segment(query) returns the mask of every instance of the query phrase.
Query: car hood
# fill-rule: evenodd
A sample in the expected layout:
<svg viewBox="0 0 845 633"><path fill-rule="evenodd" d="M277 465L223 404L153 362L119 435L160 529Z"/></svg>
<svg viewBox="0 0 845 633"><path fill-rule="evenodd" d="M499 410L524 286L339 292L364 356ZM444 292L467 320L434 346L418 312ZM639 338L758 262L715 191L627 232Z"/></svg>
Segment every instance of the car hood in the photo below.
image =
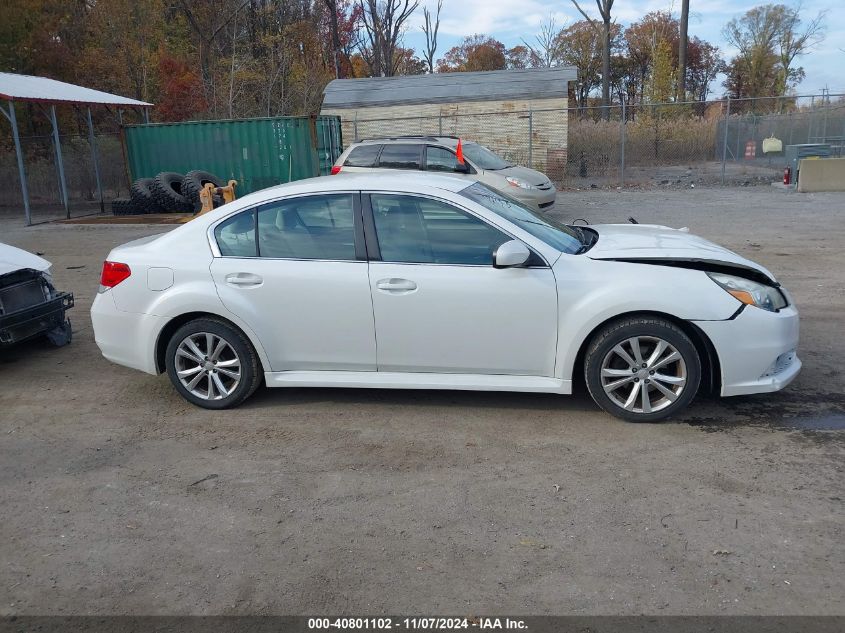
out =
<svg viewBox="0 0 845 633"><path fill-rule="evenodd" d="M608 224L590 226L599 236L597 242L586 254L592 259L634 261L645 263L662 264L707 269L707 265L712 265L714 271L722 272L727 268L731 268L761 273L774 283L775 278L770 271L756 263L741 256L726 248L695 235L690 234L686 229L673 229L666 226L638 224Z"/></svg>
<svg viewBox="0 0 845 633"><path fill-rule="evenodd" d="M544 174L535 170L520 166L512 166L500 170L490 171L503 177L515 177L525 181L532 185L536 186L546 184L550 182L549 178Z"/></svg>
<svg viewBox="0 0 845 633"><path fill-rule="evenodd" d="M23 269L31 269L43 272L50 268L51 264L46 260L38 256L18 248L6 244L0 243L0 276Z"/></svg>

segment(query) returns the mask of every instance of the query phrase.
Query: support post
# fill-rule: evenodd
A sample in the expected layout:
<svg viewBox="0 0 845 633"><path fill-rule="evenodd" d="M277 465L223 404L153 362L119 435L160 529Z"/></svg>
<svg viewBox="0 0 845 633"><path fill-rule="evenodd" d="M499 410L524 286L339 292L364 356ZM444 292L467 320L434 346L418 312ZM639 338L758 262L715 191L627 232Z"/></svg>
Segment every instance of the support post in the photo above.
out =
<svg viewBox="0 0 845 633"><path fill-rule="evenodd" d="M438 111L438 124L439 136L443 137L442 118L442 111Z"/></svg>
<svg viewBox="0 0 845 633"><path fill-rule="evenodd" d="M26 226L32 225L31 218L31 211L23 156L16 117L14 102L10 100L8 114L2 107L0 109L10 122L15 148L23 201L24 205Z"/></svg>
<svg viewBox="0 0 845 633"><path fill-rule="evenodd" d="M145 125L150 123L149 116L149 110L148 106L143 108L144 121Z"/></svg>
<svg viewBox="0 0 845 633"><path fill-rule="evenodd" d="M729 118L730 116L730 97L728 97L725 117L724 122L725 127L724 131L723 140L722 162L721 169L721 184L725 186L725 179L727 151Z"/></svg>
<svg viewBox="0 0 845 633"><path fill-rule="evenodd" d="M353 126L354 136L354 141L357 142L361 139L359 139L358 130L358 116L357 109L354 116Z"/></svg>
<svg viewBox="0 0 845 633"><path fill-rule="evenodd" d="M625 154L626 132L626 126L627 122L625 96L620 94L621 108L621 113L620 136L621 134L620 147L621 152L620 161L620 186L624 187L625 181Z"/></svg>
<svg viewBox="0 0 845 633"><path fill-rule="evenodd" d="M533 170L533 111L529 105L528 122L528 167Z"/></svg>
<svg viewBox="0 0 845 633"><path fill-rule="evenodd" d="M89 137L89 141L92 157L92 162L100 204L100 212L105 214L104 196L101 181L97 149L91 113L90 106L87 109L87 118Z"/></svg>
<svg viewBox="0 0 845 633"><path fill-rule="evenodd" d="M58 126L56 115L55 105L51 105L51 119L53 130L53 136L56 155L56 162L59 175L59 181L63 205L65 209L67 218L70 219L70 214L67 187L64 170Z"/></svg>

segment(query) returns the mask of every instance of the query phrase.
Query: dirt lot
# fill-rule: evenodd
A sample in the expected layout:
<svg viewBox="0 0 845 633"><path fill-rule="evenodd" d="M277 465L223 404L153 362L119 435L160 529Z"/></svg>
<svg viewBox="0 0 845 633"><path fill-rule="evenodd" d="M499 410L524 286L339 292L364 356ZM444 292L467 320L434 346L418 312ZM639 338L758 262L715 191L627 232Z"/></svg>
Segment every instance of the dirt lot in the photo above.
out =
<svg viewBox="0 0 845 633"><path fill-rule="evenodd" d="M845 194L792 195L767 187L632 192L590 191L561 194L556 214L598 221L638 220L688 227L772 268L792 292L802 312L802 376L784 393L724 400L699 399L682 420L656 425L629 425L601 413L588 398L509 394L343 390L264 390L236 411L210 412L191 407L172 390L166 378L149 376L106 363L95 347L88 313L102 261L111 247L163 227L45 225L23 230L19 216L0 220L0 239L43 254L53 262L58 286L75 292L74 343L58 351L38 342L0 353L0 614L317 614L333 613L570 614L845 614L845 559L843 527L845 410L845 266Z"/></svg>

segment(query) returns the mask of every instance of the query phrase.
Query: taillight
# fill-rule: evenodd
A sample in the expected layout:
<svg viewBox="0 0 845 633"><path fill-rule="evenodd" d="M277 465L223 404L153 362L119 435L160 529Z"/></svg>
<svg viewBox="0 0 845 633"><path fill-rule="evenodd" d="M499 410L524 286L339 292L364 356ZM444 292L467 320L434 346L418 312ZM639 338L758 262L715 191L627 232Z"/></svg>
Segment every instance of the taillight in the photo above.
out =
<svg viewBox="0 0 845 633"><path fill-rule="evenodd" d="M102 288L112 288L119 284L131 275L130 267L124 263L105 261L102 270L100 284Z"/></svg>
<svg viewBox="0 0 845 633"><path fill-rule="evenodd" d="M341 166L336 165L331 167L330 175L336 175L341 172Z"/></svg>

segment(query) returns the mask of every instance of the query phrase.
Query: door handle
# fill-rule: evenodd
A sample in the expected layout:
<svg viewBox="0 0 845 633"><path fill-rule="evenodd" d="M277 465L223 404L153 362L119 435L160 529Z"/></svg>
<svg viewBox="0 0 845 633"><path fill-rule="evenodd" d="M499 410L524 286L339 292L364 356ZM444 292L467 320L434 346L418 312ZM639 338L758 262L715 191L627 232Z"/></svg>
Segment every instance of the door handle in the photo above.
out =
<svg viewBox="0 0 845 633"><path fill-rule="evenodd" d="M228 284L240 288L260 286L263 282L263 278L258 275L250 273L238 272L240 273L233 273L226 275L225 279Z"/></svg>
<svg viewBox="0 0 845 633"><path fill-rule="evenodd" d="M417 284L410 280L398 278L389 278L387 279L382 279L376 282L377 289L390 293L398 294L407 293L417 290Z"/></svg>

